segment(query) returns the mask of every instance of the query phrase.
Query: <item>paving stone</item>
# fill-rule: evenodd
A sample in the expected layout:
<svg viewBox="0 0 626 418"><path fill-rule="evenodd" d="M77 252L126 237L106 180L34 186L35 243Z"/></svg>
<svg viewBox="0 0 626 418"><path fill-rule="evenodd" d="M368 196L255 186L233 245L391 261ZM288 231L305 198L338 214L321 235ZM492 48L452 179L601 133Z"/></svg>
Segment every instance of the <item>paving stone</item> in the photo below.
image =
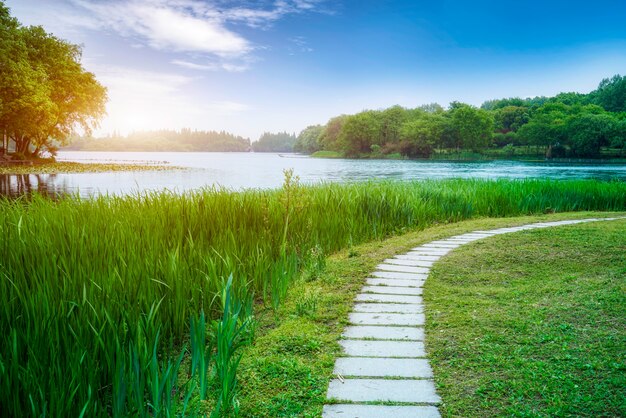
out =
<svg viewBox="0 0 626 418"><path fill-rule="evenodd" d="M385 271L402 272L407 273L428 274L429 268L425 267L403 266L394 265L390 264L380 264L376 266L377 269Z"/></svg>
<svg viewBox="0 0 626 418"><path fill-rule="evenodd" d="M443 256L449 253L453 249L439 248L432 248L417 247L403 255L410 256L422 256L426 255L435 256Z"/></svg>
<svg viewBox="0 0 626 418"><path fill-rule="evenodd" d="M431 267L438 258L437 256L434 260L418 260L396 259L385 259L384 262L386 264L390 264L404 266L428 267Z"/></svg>
<svg viewBox="0 0 626 418"><path fill-rule="evenodd" d="M356 296L355 300L358 302L372 302L387 303L385 302L394 303L421 304L423 299L419 296L409 295L401 295L379 294L369 293L371 294L360 294Z"/></svg>
<svg viewBox="0 0 626 418"><path fill-rule="evenodd" d="M433 244L429 243L421 247L424 249L450 249L450 250L458 248L461 244L455 243L441 243Z"/></svg>
<svg viewBox="0 0 626 418"><path fill-rule="evenodd" d="M406 287L384 286L364 286L361 291L364 293L387 294L406 295L422 295L422 287Z"/></svg>
<svg viewBox="0 0 626 418"><path fill-rule="evenodd" d="M406 254L402 254L394 256L394 259L406 261L431 261L433 262L438 260L445 254L441 255L432 255L434 254L426 255L421 255L414 252L410 252Z"/></svg>
<svg viewBox="0 0 626 418"><path fill-rule="evenodd" d="M364 402L368 401L372 402L381 401L421 403L439 403L441 398L436 394L434 385L431 380L404 380L400 379L396 380L382 379L345 379L344 383L335 379L330 382L327 397L329 399L357 402Z"/></svg>
<svg viewBox="0 0 626 418"><path fill-rule="evenodd" d="M424 328L412 327L380 326L347 326L342 334L343 338L360 339L399 340L412 341L424 341Z"/></svg>
<svg viewBox="0 0 626 418"><path fill-rule="evenodd" d="M404 279L425 280L429 274L423 273L413 273L393 272L389 272L375 271L371 276L379 278L400 279Z"/></svg>
<svg viewBox="0 0 626 418"><path fill-rule="evenodd" d="M418 326L423 326L425 321L424 313L407 314L399 313L349 313L349 323L356 325L395 325Z"/></svg>
<svg viewBox="0 0 626 418"><path fill-rule="evenodd" d="M394 357L411 358L420 358L426 355L423 342L419 341L395 341L373 340L355 340L345 339L338 342L343 348L344 354L354 357L379 357L390 358Z"/></svg>
<svg viewBox="0 0 626 418"><path fill-rule="evenodd" d="M383 358L347 357L337 358L334 369L334 373L344 376L367 377L385 377L428 378L432 378L432 371L426 359L405 359Z"/></svg>
<svg viewBox="0 0 626 418"><path fill-rule="evenodd" d="M325 405L323 409L322 418L441 418L438 409L434 406L420 406L408 405L398 406L382 405L336 404L334 405Z"/></svg>
<svg viewBox="0 0 626 418"><path fill-rule="evenodd" d="M353 308L353 312L378 313L382 313L386 312L391 313L423 313L423 306L418 304L407 304L385 303L356 303Z"/></svg>
<svg viewBox="0 0 626 418"><path fill-rule="evenodd" d="M425 281L423 280L413 280L391 279L368 278L366 283L369 285L386 286L409 287L422 287Z"/></svg>

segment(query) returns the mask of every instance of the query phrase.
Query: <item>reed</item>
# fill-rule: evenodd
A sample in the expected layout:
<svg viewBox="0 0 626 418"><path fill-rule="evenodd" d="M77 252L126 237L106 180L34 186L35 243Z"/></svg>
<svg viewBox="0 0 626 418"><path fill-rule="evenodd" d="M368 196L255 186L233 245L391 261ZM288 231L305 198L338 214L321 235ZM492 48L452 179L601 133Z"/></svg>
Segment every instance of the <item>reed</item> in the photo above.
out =
<svg viewBox="0 0 626 418"><path fill-rule="evenodd" d="M201 325L190 322L204 311L208 320L224 318L224 291L227 278L232 275L232 297L241 302L243 312L236 322L251 315L252 297L277 307L299 270L311 271L310 280L320 274L320 256L363 242L438 223L454 222L475 217L498 217L554 212L590 210L613 211L626 210L626 184L618 182L529 180L457 180L410 182L375 182L307 187L290 178L289 185L277 190L251 190L237 193L216 188L178 195L166 191L124 196L103 196L85 200L70 196L54 201L38 196L14 200L0 198L0 409L10 415L105 416L124 413L166 415L186 408L190 387L194 397L211 385L198 375L184 389L171 379L179 366L179 353L172 358L164 353L177 352ZM201 335L191 348L199 354ZM232 331L232 323L224 323L223 333Z"/></svg>

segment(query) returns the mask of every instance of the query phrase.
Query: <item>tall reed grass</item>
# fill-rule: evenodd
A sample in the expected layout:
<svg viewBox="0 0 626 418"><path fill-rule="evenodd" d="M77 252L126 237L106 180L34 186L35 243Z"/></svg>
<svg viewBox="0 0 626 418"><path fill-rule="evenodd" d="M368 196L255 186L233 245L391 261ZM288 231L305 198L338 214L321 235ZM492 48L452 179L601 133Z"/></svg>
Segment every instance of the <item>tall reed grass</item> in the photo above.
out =
<svg viewBox="0 0 626 418"><path fill-rule="evenodd" d="M104 416L130 414L138 416L168 416L187 407L188 397L206 393L209 383L200 376L211 355L201 349L201 311L210 319L222 318L223 326L215 332L235 333L249 312L229 323L224 317L224 281L232 274L232 297L247 307L254 296L277 307L298 270L319 262L311 259L358 243L437 223L453 222L474 217L497 217L541 213L548 211L626 210L626 182L526 180L516 181L447 180L404 183L381 182L303 187L290 178L282 190L253 190L237 193L214 188L180 195L160 191L125 197L105 196L84 200L68 197L53 201L40 197L18 200L0 199L0 410L9 415L62 416ZM180 371L179 354L190 334L195 347L194 374ZM221 384L236 386L236 381L229 382L229 365L238 360L233 354L221 360L224 366ZM229 394L221 402L232 402Z"/></svg>

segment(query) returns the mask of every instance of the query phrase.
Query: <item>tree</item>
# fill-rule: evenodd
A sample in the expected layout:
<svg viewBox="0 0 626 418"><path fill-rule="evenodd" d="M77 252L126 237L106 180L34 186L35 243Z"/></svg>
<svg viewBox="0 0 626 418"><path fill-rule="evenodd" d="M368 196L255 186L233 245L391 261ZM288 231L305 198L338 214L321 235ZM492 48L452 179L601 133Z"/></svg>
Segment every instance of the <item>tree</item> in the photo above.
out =
<svg viewBox="0 0 626 418"><path fill-rule="evenodd" d="M568 120L566 128L568 134L569 144L573 153L578 156L592 157L598 155L602 146L606 146L610 144L612 139L614 139L616 130L619 127L617 121L611 116L607 114L597 114L585 113L587 114L577 115L572 117Z"/></svg>
<svg viewBox="0 0 626 418"><path fill-rule="evenodd" d="M349 117L348 115L340 115L329 120L318 139L318 141L322 146L324 150L340 151L339 137L342 130L343 126Z"/></svg>
<svg viewBox="0 0 626 418"><path fill-rule="evenodd" d="M319 142L319 138L324 129L321 125L314 125L306 127L298 136L296 142L294 146L294 151L306 153L311 154L321 149L321 145Z"/></svg>
<svg viewBox="0 0 626 418"><path fill-rule="evenodd" d="M435 144L440 143L446 129L447 122L445 117L439 114L428 113L421 118L405 122L402 126L401 130L402 144L400 150L401 153L410 157L428 157L432 154Z"/></svg>
<svg viewBox="0 0 626 418"><path fill-rule="evenodd" d="M297 137L293 134L290 134L286 132L274 133L265 132L259 139L258 141L251 144L254 152L292 152Z"/></svg>
<svg viewBox="0 0 626 418"><path fill-rule="evenodd" d="M369 153L372 145L381 145L381 123L379 113L374 111L364 111L348 117L342 127L339 137L339 143L342 151L349 157L357 157L364 153Z"/></svg>
<svg viewBox="0 0 626 418"><path fill-rule="evenodd" d="M493 132L494 122L493 116L488 112L482 109L478 109L469 105L456 102L451 103L452 108L451 112L452 123L456 136L457 148L464 148L479 151L489 146L491 138Z"/></svg>
<svg viewBox="0 0 626 418"><path fill-rule="evenodd" d="M593 103L600 105L606 110L612 112L626 112L626 76L615 75L611 78L602 79L597 89L590 94Z"/></svg>
<svg viewBox="0 0 626 418"><path fill-rule="evenodd" d="M501 108L494 112L494 116L495 130L502 133L515 132L523 125L527 123L530 117L528 108L519 106L507 106Z"/></svg>
<svg viewBox="0 0 626 418"><path fill-rule="evenodd" d="M97 126L98 120L105 113L106 89L98 83L93 74L85 70L80 63L81 55L81 48L58 38L48 33L41 27L23 27L8 15L8 10L0 2L0 54L0 126L15 143L16 153L36 157L44 151L55 151L55 144L64 144L76 128L88 133Z"/></svg>

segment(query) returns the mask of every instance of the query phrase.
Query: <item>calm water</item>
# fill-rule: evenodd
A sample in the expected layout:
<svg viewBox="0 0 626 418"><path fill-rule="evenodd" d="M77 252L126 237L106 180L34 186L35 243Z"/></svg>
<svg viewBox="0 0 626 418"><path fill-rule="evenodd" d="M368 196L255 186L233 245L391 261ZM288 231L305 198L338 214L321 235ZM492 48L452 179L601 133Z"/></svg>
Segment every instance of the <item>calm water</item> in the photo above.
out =
<svg viewBox="0 0 626 418"><path fill-rule="evenodd" d="M77 192L84 197L96 194L125 194L149 190L167 189L178 192L214 185L224 186L231 189L279 187L282 183L284 169L293 168L303 183L311 184L323 181L346 182L373 179L392 179L401 180L455 178L543 178L564 179L585 178L626 180L626 165L556 164L501 161L493 162L434 162L410 161L317 159L294 155L243 153L183 153L101 152L67 152L59 152L58 160L62 161L122 163L156 163L184 167L185 170L133 172L91 173L44 175L0 175L0 194L18 195L35 191L53 194Z"/></svg>

